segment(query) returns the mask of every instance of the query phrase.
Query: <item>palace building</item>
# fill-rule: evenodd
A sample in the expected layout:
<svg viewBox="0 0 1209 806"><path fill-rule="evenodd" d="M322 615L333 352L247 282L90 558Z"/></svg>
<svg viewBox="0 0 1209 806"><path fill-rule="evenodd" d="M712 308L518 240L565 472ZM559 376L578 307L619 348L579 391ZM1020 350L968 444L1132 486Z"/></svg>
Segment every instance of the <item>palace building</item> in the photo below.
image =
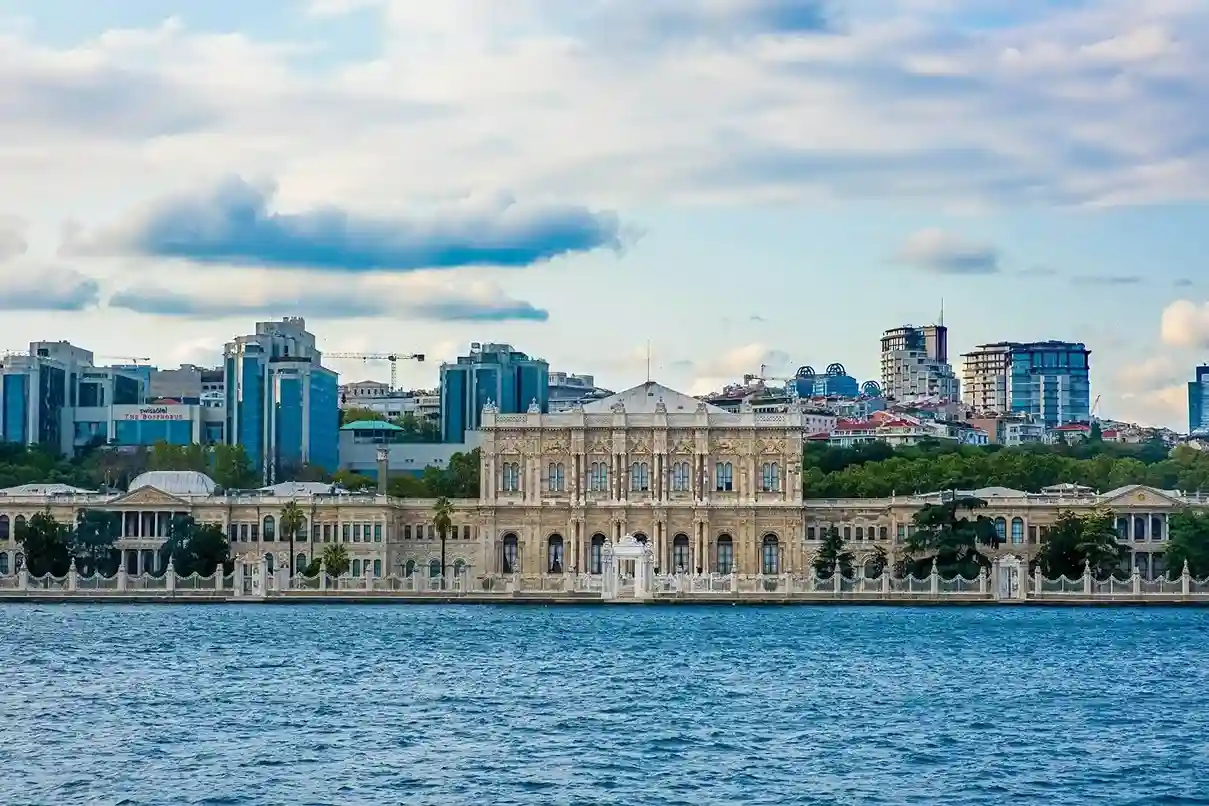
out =
<svg viewBox="0 0 1209 806"><path fill-rule="evenodd" d="M491 402L482 411L481 497L457 501L446 548L448 568L477 575L600 573L604 544L629 535L651 544L659 573L807 574L823 538L834 526L863 564L882 548L892 562L900 555L918 508L953 493L981 498L1003 541L1002 552L1029 556L1060 512L1109 508L1115 513L1121 542L1130 548L1130 565L1149 577L1161 572L1169 514L1184 507L1209 505L1200 495L1133 485L1105 492L1061 484L1036 493L1001 488L902 495L879 499L804 499L800 475L804 424L799 413L757 413L747 404L734 414L653 382L563 412L500 413ZM217 524L229 537L233 554L249 561L267 556L272 566L301 568L335 541L347 547L354 575L440 574L440 541L431 521L435 502L344 490L329 484L288 482L249 491L220 491L206 475L194 472L158 471L140 475L125 493L101 493L55 484L36 484L0 490L0 574L12 573L23 559L15 538L21 523L43 510L62 523L73 523L83 510L118 512L121 532L117 544L128 573L158 572L159 551L175 515L189 515L199 522ZM291 544L279 529L282 508L292 501L304 509L307 523Z"/></svg>

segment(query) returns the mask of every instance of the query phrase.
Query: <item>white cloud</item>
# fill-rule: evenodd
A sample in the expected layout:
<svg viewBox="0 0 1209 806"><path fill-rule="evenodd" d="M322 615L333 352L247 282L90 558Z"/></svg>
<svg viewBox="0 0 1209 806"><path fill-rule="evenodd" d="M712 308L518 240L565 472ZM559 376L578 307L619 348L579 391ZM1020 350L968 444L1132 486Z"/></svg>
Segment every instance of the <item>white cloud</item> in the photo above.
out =
<svg viewBox="0 0 1209 806"><path fill-rule="evenodd" d="M1188 300L1179 300L1167 306L1161 314L1160 334L1163 342L1170 346L1187 348L1209 346L1209 302L1198 305Z"/></svg>
<svg viewBox="0 0 1209 806"><path fill-rule="evenodd" d="M769 376L785 375L789 368L791 358L787 352L758 343L752 343L733 348L704 362L694 363L692 367L694 375L689 392L693 394L704 394L718 390L729 384L741 382L744 375L759 375L763 372Z"/></svg>
<svg viewBox="0 0 1209 806"><path fill-rule="evenodd" d="M28 245L25 235L26 223L21 219L11 216L0 216L0 263L22 255L27 251Z"/></svg>

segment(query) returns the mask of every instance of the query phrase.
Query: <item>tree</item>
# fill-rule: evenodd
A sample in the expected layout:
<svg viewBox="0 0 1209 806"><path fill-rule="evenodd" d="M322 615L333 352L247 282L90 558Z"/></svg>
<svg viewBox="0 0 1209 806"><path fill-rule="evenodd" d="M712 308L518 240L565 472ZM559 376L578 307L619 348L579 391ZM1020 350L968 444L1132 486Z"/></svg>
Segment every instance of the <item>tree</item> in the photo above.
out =
<svg viewBox="0 0 1209 806"><path fill-rule="evenodd" d="M359 491L376 487L376 481L370 477L345 469L337 472L333 477L333 483L349 491Z"/></svg>
<svg viewBox="0 0 1209 806"><path fill-rule="evenodd" d="M913 517L914 528L905 545L904 570L917 577L928 575L934 560L939 573L945 576L959 575L968 579L978 575L979 569L990 566L990 560L981 550L982 546L997 547L1000 541L992 520L976 512L987 506L987 502L978 498L954 496L939 504L925 504Z"/></svg>
<svg viewBox="0 0 1209 806"><path fill-rule="evenodd" d="M288 537L290 548L290 565L291 577L301 569L295 569L295 538L306 523L306 515L296 501L290 501L281 510L279 521L280 528Z"/></svg>
<svg viewBox="0 0 1209 806"><path fill-rule="evenodd" d="M393 476L389 479L387 487L387 494L393 497L402 498L425 498L430 497L427 487L420 477L404 473Z"/></svg>
<svg viewBox="0 0 1209 806"><path fill-rule="evenodd" d="M823 578L829 578L838 570L844 576L850 578L854 576L853 565L854 554L847 550L839 529L833 526L827 533L823 540L820 550L813 563L816 573Z"/></svg>
<svg viewBox="0 0 1209 806"><path fill-rule="evenodd" d="M451 457L447 467L443 469L430 466L425 469L422 479L428 492L431 496L463 499L480 497L480 482L481 450L476 448L469 452L455 452Z"/></svg>
<svg viewBox="0 0 1209 806"><path fill-rule="evenodd" d="M1089 429L1088 442L1103 442L1103 434L1101 426L1099 422L1093 419Z"/></svg>
<svg viewBox="0 0 1209 806"><path fill-rule="evenodd" d="M1201 579L1209 577L1209 511L1186 509L1172 514L1169 518L1169 533L1164 558L1168 574L1172 576L1182 574L1183 567L1186 562L1190 575L1195 578Z"/></svg>
<svg viewBox="0 0 1209 806"><path fill-rule="evenodd" d="M888 556L886 550L880 545L875 547L872 557L866 563L865 570L867 575L872 578L879 577L884 573L888 563Z"/></svg>
<svg viewBox="0 0 1209 806"><path fill-rule="evenodd" d="M260 486L262 479L260 473L253 465L243 445L216 444L212 446L211 465L213 478L216 484L225 489L247 489Z"/></svg>
<svg viewBox="0 0 1209 806"><path fill-rule="evenodd" d="M209 576L221 567L225 571L230 562L230 546L226 536L217 524L198 524L192 516L181 516L173 519L170 527L168 539L161 549L161 554L171 558L175 572L182 577L196 573L202 576Z"/></svg>
<svg viewBox="0 0 1209 806"><path fill-rule="evenodd" d="M176 471L189 470L200 472L208 472L210 463L206 447L200 444L176 445L161 441L152 446L148 463L150 470L172 470Z"/></svg>
<svg viewBox="0 0 1209 806"><path fill-rule="evenodd" d="M49 573L55 576L63 576L67 574L71 564L71 528L56 521L54 517L47 512L38 512L16 530L16 540L22 547L25 558L26 567L31 575L39 577Z"/></svg>
<svg viewBox="0 0 1209 806"><path fill-rule="evenodd" d="M343 426L348 423L370 421L389 421L389 419L384 413L361 407L340 408L339 419L339 425Z"/></svg>
<svg viewBox="0 0 1209 806"><path fill-rule="evenodd" d="M452 526L452 520L453 506L448 498L442 496L437 499L433 507L433 526L437 530L441 543L441 585L443 590L445 586L446 558L446 543L448 534Z"/></svg>
<svg viewBox="0 0 1209 806"><path fill-rule="evenodd" d="M351 564L347 549L343 544L339 543L325 545L321 555L323 564L328 574L332 576L340 576L348 572Z"/></svg>
<svg viewBox="0 0 1209 806"><path fill-rule="evenodd" d="M80 573L87 575L99 573L110 575L115 571L118 559L114 547L121 532L121 514L97 509L86 509L78 513L71 545L71 552Z"/></svg>
<svg viewBox="0 0 1209 806"><path fill-rule="evenodd" d="M1118 543L1114 516L1110 511L1099 510L1083 515L1067 511L1060 512L1054 523L1042 539L1036 560L1044 576L1053 579L1064 576L1070 579L1081 577L1086 563L1097 577L1105 577L1117 571L1121 560L1127 550Z"/></svg>

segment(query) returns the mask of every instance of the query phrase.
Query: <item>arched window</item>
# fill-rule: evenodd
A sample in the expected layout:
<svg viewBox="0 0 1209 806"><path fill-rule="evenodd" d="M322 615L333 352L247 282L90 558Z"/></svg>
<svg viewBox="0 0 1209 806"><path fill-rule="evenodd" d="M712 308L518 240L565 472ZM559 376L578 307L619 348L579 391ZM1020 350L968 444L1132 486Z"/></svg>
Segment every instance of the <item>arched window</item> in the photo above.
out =
<svg viewBox="0 0 1209 806"><path fill-rule="evenodd" d="M503 492L512 493L518 492L520 488L520 470L519 463L513 462L505 462L502 466L502 471L501 488Z"/></svg>
<svg viewBox="0 0 1209 806"><path fill-rule="evenodd" d="M7 541L10 537L10 520L8 515L0 515L0 541Z"/></svg>
<svg viewBox="0 0 1209 806"><path fill-rule="evenodd" d="M17 552L14 557L13 573L19 573L25 566L25 558L23 552ZM20 516L18 516L18 520L20 520Z"/></svg>
<svg viewBox="0 0 1209 806"><path fill-rule="evenodd" d="M635 492L642 491L649 491L650 487L649 466L646 462L636 462L631 465L630 474L630 490Z"/></svg>
<svg viewBox="0 0 1209 806"><path fill-rule="evenodd" d="M441 562L437 559L432 559L429 563L429 572L430 578L437 578L441 576Z"/></svg>
<svg viewBox="0 0 1209 806"><path fill-rule="evenodd" d="M888 539L888 527L883 525L879 527L878 536L879 534L879 539L884 541Z"/></svg>
<svg viewBox="0 0 1209 806"><path fill-rule="evenodd" d="M13 524L13 532L15 537L20 537L26 526L26 518L22 514L15 517Z"/></svg>
<svg viewBox="0 0 1209 806"><path fill-rule="evenodd" d="M518 553L518 537L513 533L508 533L503 540L503 552L502 573L513 573L519 570L517 567Z"/></svg>
<svg viewBox="0 0 1209 806"><path fill-rule="evenodd" d="M301 541L307 541L309 533L307 520L305 517L301 520L296 536L295 534L295 539Z"/></svg>
<svg viewBox="0 0 1209 806"><path fill-rule="evenodd" d="M648 539L646 535L642 533L635 533L633 536L637 543L644 544L648 542Z"/></svg>
<svg viewBox="0 0 1209 806"><path fill-rule="evenodd" d="M1139 515L1134 517L1133 522L1133 531L1132 538L1136 541L1141 541L1146 539L1147 518Z"/></svg>
<svg viewBox="0 0 1209 806"><path fill-rule="evenodd" d="M589 567L589 573L598 575L602 573L602 563L603 547L606 540L605 535L597 533L592 537L590 546Z"/></svg>
<svg viewBox="0 0 1209 806"><path fill-rule="evenodd" d="M373 562L373 577L381 577L382 573L382 563L381 559L375 559Z"/></svg>
<svg viewBox="0 0 1209 806"><path fill-rule="evenodd" d="M672 492L687 492L690 488L690 475L689 464L686 462L678 462L673 465L672 488Z"/></svg>
<svg viewBox="0 0 1209 806"><path fill-rule="evenodd" d="M353 559L351 565L351 572L352 576L356 577L361 575L362 563L361 559Z"/></svg>
<svg viewBox="0 0 1209 806"><path fill-rule="evenodd" d="M555 534L548 537L547 548L547 568L549 573L556 574L561 574L564 570L564 542L561 535Z"/></svg>
<svg viewBox="0 0 1209 806"><path fill-rule="evenodd" d="M734 549L732 537L728 534L722 534L717 541L717 572L723 574L728 574L732 572L734 565Z"/></svg>
<svg viewBox="0 0 1209 806"><path fill-rule="evenodd" d="M1150 520L1151 532L1150 536L1152 540L1161 540L1165 537L1164 532L1164 520L1162 516L1158 515L1152 515Z"/></svg>
<svg viewBox="0 0 1209 806"><path fill-rule="evenodd" d="M762 464L761 473L761 491L766 492L778 492L780 489L780 470L778 462L766 462Z"/></svg>
<svg viewBox="0 0 1209 806"><path fill-rule="evenodd" d="M1130 519L1127 517L1118 517L1116 520L1116 526L1119 539L1128 539L1129 535L1129 531Z"/></svg>
<svg viewBox="0 0 1209 806"><path fill-rule="evenodd" d="M9 555L5 552L0 552L0 576L9 575Z"/></svg>
<svg viewBox="0 0 1209 806"><path fill-rule="evenodd" d="M456 577L460 577L466 572L466 563L461 559L456 559L453 565L453 572Z"/></svg>
<svg viewBox="0 0 1209 806"><path fill-rule="evenodd" d="M677 534L673 540L672 567L673 572L678 573L688 572L690 569L690 548L688 535L682 534Z"/></svg>
<svg viewBox="0 0 1209 806"><path fill-rule="evenodd" d="M416 563L414 559L410 559L405 563L404 570L404 574L406 577L410 577L415 574L416 570Z"/></svg>
<svg viewBox="0 0 1209 806"><path fill-rule="evenodd" d="M994 528L999 541L1004 541L1006 538L1006 519L1003 517L998 517L994 519Z"/></svg>
<svg viewBox="0 0 1209 806"><path fill-rule="evenodd" d="M859 525L855 527L855 540L859 541L863 541L864 537L864 528Z"/></svg>
<svg viewBox="0 0 1209 806"><path fill-rule="evenodd" d="M308 566L306 553L298 553L295 560L295 574L302 574Z"/></svg>
<svg viewBox="0 0 1209 806"><path fill-rule="evenodd" d="M731 463L717 462L715 469L716 491L733 491L733 467Z"/></svg>
<svg viewBox="0 0 1209 806"><path fill-rule="evenodd" d="M768 534L763 537L762 552L762 573L765 575L774 575L779 573L779 542L777 536L772 534Z"/></svg>
<svg viewBox="0 0 1209 806"><path fill-rule="evenodd" d="M592 491L604 491L608 489L609 466L606 462L593 462L590 467L589 480L589 489Z"/></svg>
<svg viewBox="0 0 1209 806"><path fill-rule="evenodd" d="M266 542L271 542L275 540L275 518L270 515L266 515L263 519L263 527L262 525L263 539Z"/></svg>
<svg viewBox="0 0 1209 806"><path fill-rule="evenodd" d="M1014 517L1011 522L1010 541L1013 544L1024 544L1024 523L1023 519L1019 517Z"/></svg>
<svg viewBox="0 0 1209 806"><path fill-rule="evenodd" d="M555 463L551 462L548 466L548 488L550 492L563 492L565 489L565 467L563 463Z"/></svg>
<svg viewBox="0 0 1209 806"><path fill-rule="evenodd" d="M274 571L275 565L275 557L270 553L264 553L264 559L267 565L267 570L270 574Z"/></svg>

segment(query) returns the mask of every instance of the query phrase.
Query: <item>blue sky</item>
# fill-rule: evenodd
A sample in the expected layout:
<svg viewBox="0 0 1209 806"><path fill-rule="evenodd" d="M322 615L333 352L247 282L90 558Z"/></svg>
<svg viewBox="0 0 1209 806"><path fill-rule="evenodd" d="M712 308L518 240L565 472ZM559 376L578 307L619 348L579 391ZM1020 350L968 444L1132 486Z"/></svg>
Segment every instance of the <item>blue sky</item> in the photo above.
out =
<svg viewBox="0 0 1209 806"><path fill-rule="evenodd" d="M995 0L646 0L446 0L263 0L254 4L192 0L0 0L0 299L9 350L33 339L66 338L103 354L151 355L161 364L209 360L257 318L303 314L329 351L409 351L450 360L471 341L504 341L618 389L644 378L647 341L661 381L698 393L768 364L776 372L840 361L862 380L875 376L882 329L935 320L943 303L954 354L986 340L1059 338L1085 341L1093 351L1093 386L1105 415L1176 426L1185 421L1182 386L1209 346L1209 278L1201 267L1209 242L1209 5L1191 0L1054 0L1024 4ZM407 384L433 385L436 367L408 367ZM351 380L387 372L353 363L337 367Z"/></svg>

